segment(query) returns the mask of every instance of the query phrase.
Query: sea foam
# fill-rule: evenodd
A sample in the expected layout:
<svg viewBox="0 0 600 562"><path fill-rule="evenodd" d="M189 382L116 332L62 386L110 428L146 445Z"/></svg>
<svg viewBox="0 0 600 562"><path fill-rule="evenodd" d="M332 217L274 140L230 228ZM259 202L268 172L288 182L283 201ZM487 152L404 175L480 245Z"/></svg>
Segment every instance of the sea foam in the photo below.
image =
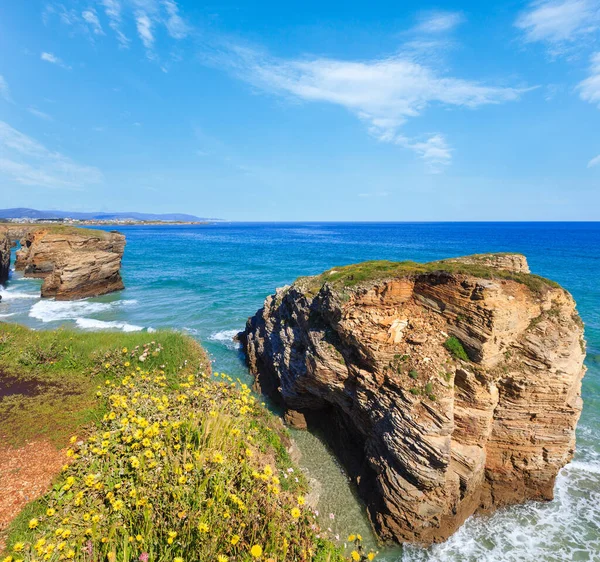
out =
<svg viewBox="0 0 600 562"><path fill-rule="evenodd" d="M4 289L0 288L0 296L2 297L2 301L7 301L22 299L38 299L40 294L29 293L21 291L17 291L10 289Z"/></svg>
<svg viewBox="0 0 600 562"><path fill-rule="evenodd" d="M436 560L470 562L522 562L532 560L542 560L546 562L562 562L566 560L594 560L600 549L600 537L594 524L600 517L600 462L574 461L563 469L558 475L555 487L555 499L549 503L532 502L500 510L488 517L474 515L445 543L423 549L413 546L405 546L401 557L383 556L382 561L423 562Z"/></svg>
<svg viewBox="0 0 600 562"><path fill-rule="evenodd" d="M230 349L234 349L239 348L241 344L233 339L239 332L239 330L234 329L232 330L224 330L216 332L210 335L208 339L212 341L218 342L224 345Z"/></svg>
<svg viewBox="0 0 600 562"><path fill-rule="evenodd" d="M129 323L114 321L105 321L87 318L76 318L76 324L80 329L97 330L121 330L124 332L129 332L142 331L145 327L129 324Z"/></svg>

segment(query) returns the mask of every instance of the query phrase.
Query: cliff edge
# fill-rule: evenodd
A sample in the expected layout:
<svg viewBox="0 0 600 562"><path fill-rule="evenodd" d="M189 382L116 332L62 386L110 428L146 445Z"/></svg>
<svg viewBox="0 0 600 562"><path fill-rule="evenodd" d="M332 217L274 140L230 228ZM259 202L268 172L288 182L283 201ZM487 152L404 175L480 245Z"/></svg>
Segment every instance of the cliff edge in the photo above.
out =
<svg viewBox="0 0 600 562"><path fill-rule="evenodd" d="M555 475L572 457L575 445L575 430L582 406L580 394L585 349L582 324L569 293L553 282L530 274L525 257L517 254L486 254L422 264L411 262L368 262L334 269L315 277L302 278L267 298L262 309L249 320L241 338L258 389L280 401L286 408L286 421L298 427L319 426L356 483L374 527L383 540L428 543L445 540L472 514L530 500L552 500Z"/></svg>
<svg viewBox="0 0 600 562"><path fill-rule="evenodd" d="M44 278L41 290L42 297L54 297L58 300L70 300L101 295L123 289L124 285L120 273L121 262L125 245L125 236L120 233L60 226L62 227L35 227L24 230L20 248L16 253L15 270L23 270L25 277Z"/></svg>

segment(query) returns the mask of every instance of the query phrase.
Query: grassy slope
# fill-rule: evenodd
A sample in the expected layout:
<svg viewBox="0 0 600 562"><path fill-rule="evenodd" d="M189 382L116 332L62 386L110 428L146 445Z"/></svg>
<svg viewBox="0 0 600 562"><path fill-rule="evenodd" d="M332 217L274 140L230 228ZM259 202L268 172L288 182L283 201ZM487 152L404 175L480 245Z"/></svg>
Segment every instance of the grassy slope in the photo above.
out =
<svg viewBox="0 0 600 562"><path fill-rule="evenodd" d="M163 357L149 357L146 364L155 368L160 361L168 365L166 372L169 377L174 378L178 367L187 359L190 371L198 371L206 360L200 347L194 341L169 332L158 333L151 336L139 333L126 334L116 333L81 333L66 330L48 331L33 331L19 325L0 323L0 439L16 447L33 438L45 438L63 447L75 429L98 418L100 410L95 398L95 388L99 380L103 380L104 373L99 372L98 365L106 355L123 346L132 349L153 339L161 343L165 350Z"/></svg>
<svg viewBox="0 0 600 562"><path fill-rule="evenodd" d="M515 281L526 285L534 292L538 293L549 287L559 287L555 282L533 274L517 273L477 264L468 264L444 260L427 263L421 263L409 261L397 262L380 260L366 262L333 268L317 276L306 278L301 278L297 281L304 285L310 294L315 294L326 282L335 288L354 287L362 284L380 280L418 275L440 271L446 271L451 273L468 275L488 279L502 279Z"/></svg>
<svg viewBox="0 0 600 562"><path fill-rule="evenodd" d="M71 461L48 494L27 506L12 524L8 534L7 560L43 560L173 561L214 560L219 562L304 560L338 562L346 559L339 548L319 533L313 512L304 504L305 480L289 458L284 444L287 438L280 421L255 401L249 389L224 375L211 375L204 351L192 340L176 333L145 334L54 332L36 332L14 325L0 324L0 366L4 369L0 389L8 380L14 393L0 401L3 430L15 444L42 435L62 445L69 440ZM353 538L351 560L368 560L357 539Z"/></svg>

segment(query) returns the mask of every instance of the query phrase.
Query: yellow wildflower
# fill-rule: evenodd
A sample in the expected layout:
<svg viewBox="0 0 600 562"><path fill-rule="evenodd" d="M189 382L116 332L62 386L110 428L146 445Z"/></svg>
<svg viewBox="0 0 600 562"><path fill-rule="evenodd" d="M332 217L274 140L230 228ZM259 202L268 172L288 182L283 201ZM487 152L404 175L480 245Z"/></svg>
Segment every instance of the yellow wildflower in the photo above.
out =
<svg viewBox="0 0 600 562"><path fill-rule="evenodd" d="M38 526L39 522L37 518L33 518L29 521L28 525L30 529L34 529Z"/></svg>
<svg viewBox="0 0 600 562"><path fill-rule="evenodd" d="M294 507L291 511L291 513L292 517L296 518L296 519L300 517L301 513L299 509L296 507Z"/></svg>
<svg viewBox="0 0 600 562"><path fill-rule="evenodd" d="M259 545L255 545L251 547L250 553L254 558L258 558L262 556L263 550L261 546Z"/></svg>
<svg viewBox="0 0 600 562"><path fill-rule="evenodd" d="M198 530L202 533L207 533L209 529L208 525L205 523L200 523L198 526Z"/></svg>
<svg viewBox="0 0 600 562"><path fill-rule="evenodd" d="M354 549L351 553L351 557L353 561L358 562L360 561L360 554L355 550Z"/></svg>
<svg viewBox="0 0 600 562"><path fill-rule="evenodd" d="M234 534L231 539L230 541L233 546L234 546L238 543L240 539L239 535L235 534Z"/></svg>

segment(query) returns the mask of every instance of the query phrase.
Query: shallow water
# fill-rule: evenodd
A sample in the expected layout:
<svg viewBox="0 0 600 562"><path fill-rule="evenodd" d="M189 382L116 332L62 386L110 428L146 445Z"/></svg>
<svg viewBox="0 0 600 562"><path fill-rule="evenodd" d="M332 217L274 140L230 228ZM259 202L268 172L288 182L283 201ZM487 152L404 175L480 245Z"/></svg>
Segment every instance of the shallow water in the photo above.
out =
<svg viewBox="0 0 600 562"><path fill-rule="evenodd" d="M203 226L122 227L128 239L122 270L127 289L120 293L76 302L39 301L39 281L14 276L1 294L0 321L20 322L41 330L66 325L81 329L152 330L165 327L181 329L200 340L212 356L215 369L249 380L238 345L230 339L276 287L288 284L301 275L315 274L331 267L369 259L428 261L452 256L493 251L518 251L527 255L532 271L558 281L576 297L580 313L585 322L588 343L587 374L583 384L584 410L578 430L578 446L575 461L562 471L557 481L555 501L544 504L533 503L500 511L490 517L473 517L446 543L427 549L413 547L382 549L378 559L390 562L447 560L466 561L525 561L600 560L600 223L528 223L304 224L235 224ZM319 509L324 527L329 527L343 539L350 531L369 536L368 522L341 469L324 444L314 435L295 431L294 436L302 452L302 467L321 484Z"/></svg>

